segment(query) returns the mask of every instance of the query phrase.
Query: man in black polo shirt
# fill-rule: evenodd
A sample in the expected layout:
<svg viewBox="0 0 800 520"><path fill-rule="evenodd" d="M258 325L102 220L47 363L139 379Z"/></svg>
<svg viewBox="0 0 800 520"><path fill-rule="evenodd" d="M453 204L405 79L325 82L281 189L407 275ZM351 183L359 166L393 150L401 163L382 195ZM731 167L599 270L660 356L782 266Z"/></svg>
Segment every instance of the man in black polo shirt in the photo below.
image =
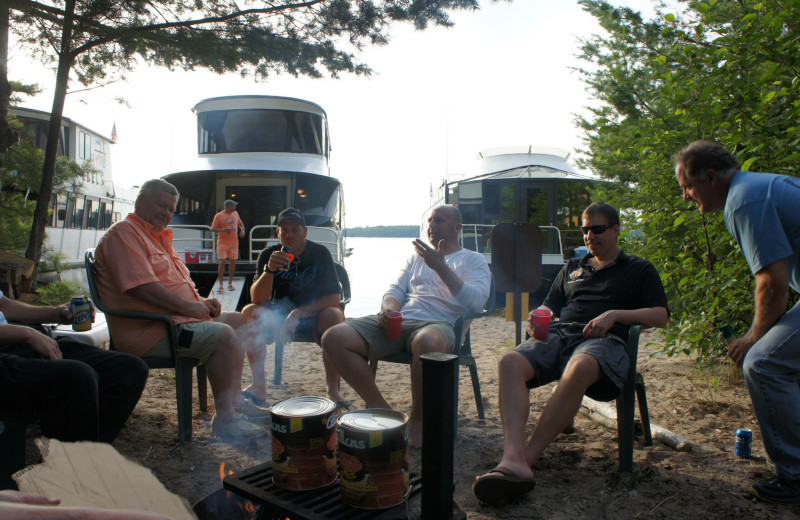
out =
<svg viewBox="0 0 800 520"><path fill-rule="evenodd" d="M594 202L582 214L584 241L591 253L580 259L572 259L562 268L541 308L551 310L561 321L552 325L547 340L530 339L504 355L498 364L500 411L504 434L503 456L496 468L477 478L473 486L476 497L484 502L495 504L531 491L535 485L531 467L549 445L572 421L579 408L583 395L606 401L616 398L625 383L628 366L626 343L629 326L636 323L659 328L665 326L668 318L666 295L658 273L649 261L625 254L617 245L620 228L617 211L609 204ZM526 445L525 431L530 405L528 390L557 380L559 384L546 404L535 430Z"/></svg>
<svg viewBox="0 0 800 520"><path fill-rule="evenodd" d="M241 311L249 320L257 320L269 343L277 335L285 340L291 340L299 333L309 333L316 343L325 330L344 321L344 314L339 306L341 290L331 254L325 246L307 240L307 229L303 214L295 208L287 208L278 215L277 228L280 244L265 249L259 254L255 279L250 289L251 303ZM266 395L264 371L264 349L260 348L261 359L248 357L253 371L253 384L242 393L259 405ZM339 374L324 356L328 396L342 408L349 408L350 403L342 399L338 388ZM282 250L285 246L291 248L291 256Z"/></svg>

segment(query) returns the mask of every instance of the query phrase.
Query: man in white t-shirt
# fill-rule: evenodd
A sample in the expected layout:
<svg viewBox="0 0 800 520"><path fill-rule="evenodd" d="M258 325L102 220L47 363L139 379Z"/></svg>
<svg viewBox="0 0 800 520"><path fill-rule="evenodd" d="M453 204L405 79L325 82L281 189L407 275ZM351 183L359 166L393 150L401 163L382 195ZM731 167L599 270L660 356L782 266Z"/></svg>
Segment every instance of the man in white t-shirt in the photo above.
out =
<svg viewBox="0 0 800 520"><path fill-rule="evenodd" d="M322 346L326 354L341 375L364 400L368 408L391 408L376 386L367 361L370 357L381 358L399 351L408 351L414 356L411 370L412 392L412 408L409 421L409 442L412 447L420 447L422 443L421 370L419 356L431 352L453 352L456 340L453 327L458 314L481 311L489 295L491 275L485 260L479 253L462 248L459 243L459 234L462 226L460 211L452 206L446 205L435 208L428 220L428 238L432 246L419 239L413 242L416 254L411 257L396 281L383 297L380 312L376 315L350 320L329 329L322 337ZM403 316L401 338L389 339L386 334L386 314L392 311L400 311ZM331 395L331 399L342 400L342 395Z"/></svg>

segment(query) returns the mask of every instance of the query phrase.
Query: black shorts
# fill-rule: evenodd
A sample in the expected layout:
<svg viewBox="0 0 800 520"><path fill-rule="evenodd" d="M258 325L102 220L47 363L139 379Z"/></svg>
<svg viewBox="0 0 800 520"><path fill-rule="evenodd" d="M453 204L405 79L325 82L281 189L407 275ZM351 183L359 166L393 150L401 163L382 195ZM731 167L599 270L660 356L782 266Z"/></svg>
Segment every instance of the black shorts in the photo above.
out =
<svg viewBox="0 0 800 520"><path fill-rule="evenodd" d="M609 401L615 399L625 384L629 365L626 342L618 336L610 334L603 338L584 338L582 334L585 323L552 323L547 340L542 341L532 338L517 346L513 351L521 353L534 368L534 378L526 382L528 388L538 387L560 379L567 364L574 354L581 353L590 355L597 361L603 374L600 380L587 389L586 395L600 401Z"/></svg>

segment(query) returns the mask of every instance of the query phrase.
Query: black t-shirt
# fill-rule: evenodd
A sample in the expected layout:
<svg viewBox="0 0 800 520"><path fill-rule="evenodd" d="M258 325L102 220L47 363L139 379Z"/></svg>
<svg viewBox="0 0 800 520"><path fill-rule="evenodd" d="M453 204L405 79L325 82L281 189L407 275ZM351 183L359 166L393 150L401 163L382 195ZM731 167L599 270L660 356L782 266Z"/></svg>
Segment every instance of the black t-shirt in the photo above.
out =
<svg viewBox="0 0 800 520"><path fill-rule="evenodd" d="M327 248L323 246L307 240L302 255L295 255L294 261L289 265L288 271L278 270L273 276L273 285L271 297L273 301L288 299L296 306L303 306L312 303L323 296L331 294L339 294L341 290L331 255ZM270 255L283 247L279 244L261 251L257 260L257 275L262 275L268 263Z"/></svg>
<svg viewBox="0 0 800 520"><path fill-rule="evenodd" d="M558 274L552 285L549 293L543 304L549 308L564 322L573 322L586 323L609 310L630 310L642 308L662 307L667 308L667 298L660 278L654 266L648 261L638 257L625 255L622 251L616 260L599 271L587 264L590 254L582 258L569 260ZM616 322L609 332L627 339L629 326Z"/></svg>

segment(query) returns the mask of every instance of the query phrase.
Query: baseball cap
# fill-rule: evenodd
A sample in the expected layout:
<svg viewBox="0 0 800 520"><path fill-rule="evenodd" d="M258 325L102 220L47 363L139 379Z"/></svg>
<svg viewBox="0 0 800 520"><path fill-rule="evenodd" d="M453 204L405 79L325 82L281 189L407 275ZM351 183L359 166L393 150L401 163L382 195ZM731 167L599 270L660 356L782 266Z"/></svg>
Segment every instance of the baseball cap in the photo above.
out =
<svg viewBox="0 0 800 520"><path fill-rule="evenodd" d="M238 205L238 203L236 201L229 199L225 201L224 206L234 205Z"/></svg>
<svg viewBox="0 0 800 520"><path fill-rule="evenodd" d="M280 212L278 216L277 223L279 226L283 220L288 219L294 219L300 222L304 226L306 225L304 217L302 213L298 210L294 208L287 208Z"/></svg>

